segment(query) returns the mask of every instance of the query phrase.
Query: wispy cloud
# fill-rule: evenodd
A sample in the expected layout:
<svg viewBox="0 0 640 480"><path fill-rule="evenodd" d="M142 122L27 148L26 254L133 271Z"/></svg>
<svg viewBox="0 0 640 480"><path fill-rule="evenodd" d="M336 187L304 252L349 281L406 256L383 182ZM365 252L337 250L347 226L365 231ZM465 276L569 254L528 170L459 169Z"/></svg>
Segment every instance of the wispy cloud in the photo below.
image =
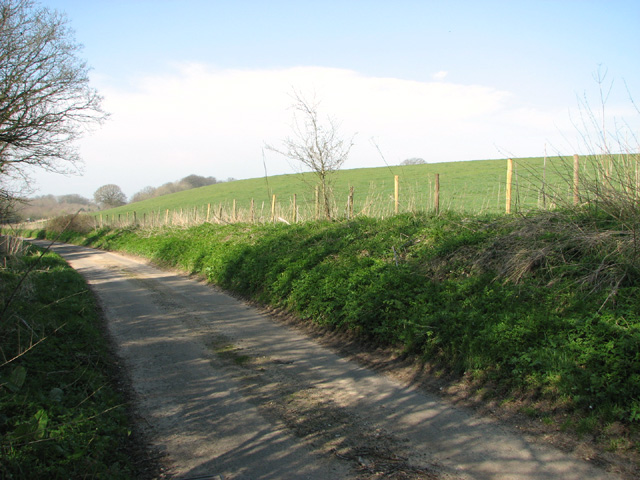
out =
<svg viewBox="0 0 640 480"><path fill-rule="evenodd" d="M437 81L441 81L445 79L447 77L448 73L447 71L441 71L434 73L432 76L433 79Z"/></svg>

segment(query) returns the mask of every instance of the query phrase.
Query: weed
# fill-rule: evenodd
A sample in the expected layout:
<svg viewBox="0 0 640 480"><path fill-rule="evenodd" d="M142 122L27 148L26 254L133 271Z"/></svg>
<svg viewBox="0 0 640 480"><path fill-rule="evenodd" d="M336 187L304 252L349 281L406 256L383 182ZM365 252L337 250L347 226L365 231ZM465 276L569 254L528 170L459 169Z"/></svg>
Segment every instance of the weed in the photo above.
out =
<svg viewBox="0 0 640 480"><path fill-rule="evenodd" d="M98 326L98 318L94 301L81 277L70 269L62 259L50 253L40 257L40 252L30 248L0 271L3 293L21 287L15 295L0 295L4 305L0 335L0 474L1 478L131 478L136 472L127 454L130 430L128 417L121 397L111 383L110 376L109 354ZM30 272L27 281L20 280L26 272Z"/></svg>
<svg viewBox="0 0 640 480"><path fill-rule="evenodd" d="M93 230L95 226L95 221L93 217L85 214L76 214L74 215L67 215L56 217L47 221L46 225L46 229L51 232L60 234L64 232L72 232L78 234L86 234Z"/></svg>
<svg viewBox="0 0 640 480"><path fill-rule="evenodd" d="M581 418L577 423L575 430L578 435L596 435L597 429L599 423L598 419L595 415L591 415L586 417Z"/></svg>
<svg viewBox="0 0 640 480"><path fill-rule="evenodd" d="M547 415L543 416L541 420L544 425L550 426L554 424L555 422L553 418L554 417L546 416Z"/></svg>
<svg viewBox="0 0 640 480"><path fill-rule="evenodd" d="M253 360L251 356L238 353L242 350L240 348L230 343L228 343L221 338L216 338L211 342L209 346L216 355L239 366L244 366Z"/></svg>
<svg viewBox="0 0 640 480"><path fill-rule="evenodd" d="M527 407L521 407L519 412L530 418L536 418L540 415L537 409L533 407Z"/></svg>

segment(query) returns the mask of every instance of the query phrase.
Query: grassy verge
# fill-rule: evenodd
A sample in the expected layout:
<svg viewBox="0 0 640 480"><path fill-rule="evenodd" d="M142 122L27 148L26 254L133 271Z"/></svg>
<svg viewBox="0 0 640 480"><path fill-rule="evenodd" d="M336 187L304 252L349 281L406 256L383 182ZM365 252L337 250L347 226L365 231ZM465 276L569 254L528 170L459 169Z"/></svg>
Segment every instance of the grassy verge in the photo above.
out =
<svg viewBox="0 0 640 480"><path fill-rule="evenodd" d="M453 214L441 216L405 214L383 220L363 218L342 222L311 222L293 225L203 225L187 229L135 230L101 230L86 234L65 233L64 240L141 255L160 263L204 275L212 282L254 300L283 308L310 322L357 333L368 340L416 354L451 374L472 376L486 394L505 398L526 397L534 403L545 403L551 412L564 412L577 429L614 426L625 435L624 448L637 448L633 442L640 419L640 274L636 236L616 222L591 211L538 213L529 217L465 216Z"/></svg>
<svg viewBox="0 0 640 480"><path fill-rule="evenodd" d="M0 477L8 479L52 478L101 478L118 479L139 478L133 463L130 426L125 399L114 382L114 367L93 297L82 278L55 254L48 253L41 257L38 249L16 247L13 252L0 254L0 310Z"/></svg>

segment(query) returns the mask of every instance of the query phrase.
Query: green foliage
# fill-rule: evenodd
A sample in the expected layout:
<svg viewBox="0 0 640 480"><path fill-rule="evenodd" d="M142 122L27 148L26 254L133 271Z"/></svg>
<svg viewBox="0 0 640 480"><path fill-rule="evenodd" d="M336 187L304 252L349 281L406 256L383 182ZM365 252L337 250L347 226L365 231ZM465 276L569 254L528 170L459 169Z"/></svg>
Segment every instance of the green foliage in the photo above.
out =
<svg viewBox="0 0 640 480"><path fill-rule="evenodd" d="M94 218L88 215L71 214L55 217L47 221L46 228L49 232L61 233L66 231L73 232L77 234L85 235L91 231L94 227Z"/></svg>
<svg viewBox="0 0 640 480"><path fill-rule="evenodd" d="M0 305L4 308L21 277L34 262L39 262L23 282L1 319L0 340L0 477L8 479L65 478L131 478L136 475L127 452L129 437L129 421L122 397L117 392L110 380L109 353L101 331L94 301L83 280L59 256L49 253L38 260L39 252L32 247L24 256L12 259L7 268L0 269Z"/></svg>
<svg viewBox="0 0 640 480"><path fill-rule="evenodd" d="M94 233L91 242L104 248L123 250L206 276L212 282L255 300L284 308L311 322L358 333L370 340L419 354L457 374L468 372L491 381L500 392L529 392L587 414L597 413L603 419L636 422L640 419L640 309L637 260L631 239L611 217L601 218L592 212L540 213L525 217L404 214L385 219L360 218L341 222L310 222L292 225L203 225L188 229L101 231Z"/></svg>

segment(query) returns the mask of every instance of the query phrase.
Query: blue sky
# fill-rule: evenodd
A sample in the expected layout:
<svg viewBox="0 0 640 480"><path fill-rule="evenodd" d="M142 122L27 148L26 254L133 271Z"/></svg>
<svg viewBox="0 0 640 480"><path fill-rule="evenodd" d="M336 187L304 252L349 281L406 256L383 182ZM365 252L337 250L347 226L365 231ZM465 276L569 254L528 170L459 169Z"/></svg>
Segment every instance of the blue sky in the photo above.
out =
<svg viewBox="0 0 640 480"><path fill-rule="evenodd" d="M586 97L595 110L600 112L598 88L593 75L606 71L606 90L614 82L607 103L607 126L625 120L637 136L639 115L632 105L627 90L640 99L640 2L636 0L513 1L335 1L73 0L41 0L42 5L65 12L92 70L92 84L101 92L111 120L78 143L84 162L84 176L35 175L39 194L77 193L89 197L103 184L116 183L129 197L146 186L156 186L193 174L221 178L256 178L268 174L293 173L298 167L270 152L263 152L264 143L276 144L291 132L291 88L321 100L320 113L338 119L345 137L355 134L355 146L344 168L372 167L398 163L412 156L432 162L531 156L582 153L579 99Z"/></svg>

